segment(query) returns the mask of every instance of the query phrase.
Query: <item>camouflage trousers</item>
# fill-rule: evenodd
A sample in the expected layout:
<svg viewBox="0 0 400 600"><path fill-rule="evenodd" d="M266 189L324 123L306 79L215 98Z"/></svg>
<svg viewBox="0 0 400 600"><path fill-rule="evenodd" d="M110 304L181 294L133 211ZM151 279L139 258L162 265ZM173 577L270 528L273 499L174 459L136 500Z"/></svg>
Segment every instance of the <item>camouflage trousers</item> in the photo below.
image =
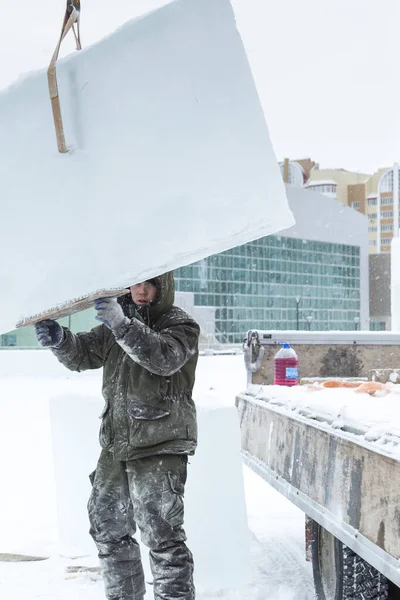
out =
<svg viewBox="0 0 400 600"><path fill-rule="evenodd" d="M100 564L108 600L143 600L145 593L145 584L139 546L133 536L138 526L144 544L150 549L150 564L153 576L155 600L194 600L195 594L193 579L193 557L185 543L186 537L183 527L184 511L183 497L187 471L187 457L176 455L160 455L124 462L114 460L112 454L103 449L95 472L91 475L92 491L88 504L90 531L98 549Z"/></svg>

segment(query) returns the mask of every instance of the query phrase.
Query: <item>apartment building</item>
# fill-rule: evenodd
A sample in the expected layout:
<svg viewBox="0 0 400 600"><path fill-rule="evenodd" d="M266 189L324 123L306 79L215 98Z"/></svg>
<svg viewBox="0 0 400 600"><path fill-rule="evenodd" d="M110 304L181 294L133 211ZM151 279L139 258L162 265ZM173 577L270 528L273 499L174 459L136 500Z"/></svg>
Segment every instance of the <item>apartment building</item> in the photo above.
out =
<svg viewBox="0 0 400 600"><path fill-rule="evenodd" d="M399 234L399 192L400 186L399 165L395 163L392 167L379 169L373 174L356 173L342 169L320 169L319 165L310 159L292 160L286 159L281 164L282 176L286 182L335 199L368 217L368 245L370 254L389 253L392 237Z"/></svg>

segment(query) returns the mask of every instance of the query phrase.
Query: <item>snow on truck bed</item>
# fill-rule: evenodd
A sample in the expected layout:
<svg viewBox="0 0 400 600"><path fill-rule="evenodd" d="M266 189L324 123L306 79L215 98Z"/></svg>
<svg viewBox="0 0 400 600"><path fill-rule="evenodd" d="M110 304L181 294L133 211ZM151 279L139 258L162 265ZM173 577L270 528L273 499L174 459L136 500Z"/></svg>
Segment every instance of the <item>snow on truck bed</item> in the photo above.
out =
<svg viewBox="0 0 400 600"><path fill-rule="evenodd" d="M376 385L377 389L373 395L367 392L362 392L362 389L371 389L372 381L361 385L358 392L356 388L325 388L317 383L306 386L301 385L292 387L250 385L244 395L251 396L255 402L265 403L289 415L307 419L313 422L317 421L319 426L340 432L347 436L351 436L359 443L372 443L376 449L395 458L400 460L400 385L392 383Z"/></svg>

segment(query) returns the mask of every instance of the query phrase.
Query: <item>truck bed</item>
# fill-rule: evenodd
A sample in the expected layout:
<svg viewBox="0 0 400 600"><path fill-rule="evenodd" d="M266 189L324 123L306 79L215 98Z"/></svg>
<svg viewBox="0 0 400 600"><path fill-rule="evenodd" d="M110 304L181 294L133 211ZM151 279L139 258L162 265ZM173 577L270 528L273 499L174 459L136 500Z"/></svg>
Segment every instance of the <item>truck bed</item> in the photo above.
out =
<svg viewBox="0 0 400 600"><path fill-rule="evenodd" d="M266 398L257 398L249 393L238 394L236 401L240 416L243 455L246 463L272 485L317 522L400 587L400 464L395 441L387 446L368 441L363 430L334 428L331 423L315 413L289 410L287 406L269 403Z"/></svg>

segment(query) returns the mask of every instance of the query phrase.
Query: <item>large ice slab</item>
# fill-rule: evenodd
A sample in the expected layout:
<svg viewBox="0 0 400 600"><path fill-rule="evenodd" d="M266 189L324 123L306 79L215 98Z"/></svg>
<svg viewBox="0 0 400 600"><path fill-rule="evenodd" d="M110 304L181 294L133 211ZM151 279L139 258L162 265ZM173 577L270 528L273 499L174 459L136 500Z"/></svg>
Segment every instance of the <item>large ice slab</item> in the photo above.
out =
<svg viewBox="0 0 400 600"><path fill-rule="evenodd" d="M109 37L58 64L59 89L69 154L60 156L57 151L45 71L36 73L0 94L0 195L2 222L0 274L2 292L0 298L0 331L12 330L17 320L102 288L124 286L291 226L293 222L257 92L229 0L180 0L127 24Z"/></svg>

